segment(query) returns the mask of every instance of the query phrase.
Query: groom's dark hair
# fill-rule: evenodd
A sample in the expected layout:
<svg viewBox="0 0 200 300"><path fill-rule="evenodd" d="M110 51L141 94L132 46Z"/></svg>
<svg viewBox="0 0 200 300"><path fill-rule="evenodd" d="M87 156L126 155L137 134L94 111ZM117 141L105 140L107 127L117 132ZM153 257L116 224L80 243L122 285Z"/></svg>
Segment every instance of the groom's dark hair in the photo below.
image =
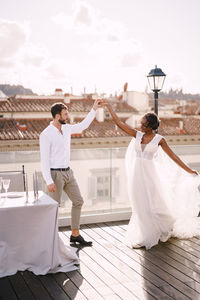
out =
<svg viewBox="0 0 200 300"><path fill-rule="evenodd" d="M64 108L65 109L68 111L68 107L64 104L61 102L57 102L59 103L54 103L51 107L51 113L53 118L55 118L56 114L61 114L61 112Z"/></svg>
<svg viewBox="0 0 200 300"><path fill-rule="evenodd" d="M154 130L155 130L159 127L159 123L160 123L158 118L156 114L154 113L146 113L144 117L146 118L147 122L147 127L152 128Z"/></svg>

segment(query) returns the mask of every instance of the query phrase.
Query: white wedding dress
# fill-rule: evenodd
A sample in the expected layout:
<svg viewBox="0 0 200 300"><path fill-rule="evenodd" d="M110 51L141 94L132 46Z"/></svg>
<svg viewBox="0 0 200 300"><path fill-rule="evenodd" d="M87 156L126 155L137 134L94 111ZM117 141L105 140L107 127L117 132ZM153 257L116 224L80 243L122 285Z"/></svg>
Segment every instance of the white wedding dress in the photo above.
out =
<svg viewBox="0 0 200 300"><path fill-rule="evenodd" d="M128 246L133 247L138 244L149 249L160 241L166 242L172 236L180 238L189 238L200 235L200 218L197 217L200 210L200 193L198 188L200 184L200 176L188 173L177 165L162 149L158 144L163 137L158 134L146 145L141 144L143 133L137 130L136 140L134 137L128 147L126 154L126 166L128 181L128 193L132 208L132 216L128 226L125 238L125 242Z"/></svg>

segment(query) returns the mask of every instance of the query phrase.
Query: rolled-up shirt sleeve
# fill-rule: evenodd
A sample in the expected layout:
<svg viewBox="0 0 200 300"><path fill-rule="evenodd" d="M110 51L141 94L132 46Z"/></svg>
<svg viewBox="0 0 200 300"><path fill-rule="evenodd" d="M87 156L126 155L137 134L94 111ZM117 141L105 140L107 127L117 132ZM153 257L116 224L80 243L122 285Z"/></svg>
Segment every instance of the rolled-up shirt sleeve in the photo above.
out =
<svg viewBox="0 0 200 300"><path fill-rule="evenodd" d="M72 133L79 133L79 132L84 130L89 127L89 126L92 122L94 119L96 115L96 111L93 109L91 109L91 110L85 118L84 120L79 123L72 125L70 125L71 134Z"/></svg>
<svg viewBox="0 0 200 300"><path fill-rule="evenodd" d="M42 133L41 135L40 133L40 152L41 168L43 177L46 182L47 185L54 183L51 176L50 167L50 149L51 145L49 140L47 136L46 135Z"/></svg>

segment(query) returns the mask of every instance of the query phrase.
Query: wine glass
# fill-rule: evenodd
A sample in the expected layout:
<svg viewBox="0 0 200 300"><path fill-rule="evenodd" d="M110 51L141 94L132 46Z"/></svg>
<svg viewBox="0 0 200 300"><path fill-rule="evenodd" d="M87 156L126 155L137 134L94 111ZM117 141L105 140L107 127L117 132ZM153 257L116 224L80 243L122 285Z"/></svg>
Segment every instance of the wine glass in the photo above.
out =
<svg viewBox="0 0 200 300"><path fill-rule="evenodd" d="M7 195L10 183L10 179L3 179L3 187L6 192L6 197L7 199Z"/></svg>

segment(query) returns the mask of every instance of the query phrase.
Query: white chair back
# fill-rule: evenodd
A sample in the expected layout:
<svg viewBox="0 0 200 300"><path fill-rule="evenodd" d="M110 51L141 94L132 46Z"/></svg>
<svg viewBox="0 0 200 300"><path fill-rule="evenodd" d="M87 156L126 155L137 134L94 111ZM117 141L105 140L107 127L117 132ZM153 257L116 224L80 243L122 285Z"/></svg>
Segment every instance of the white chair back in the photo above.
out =
<svg viewBox="0 0 200 300"><path fill-rule="evenodd" d="M10 179L10 185L8 191L11 192L24 192L26 187L25 176L25 174L21 171L1 171L0 173L0 177L2 177L4 179ZM3 189L2 190L3 192Z"/></svg>

